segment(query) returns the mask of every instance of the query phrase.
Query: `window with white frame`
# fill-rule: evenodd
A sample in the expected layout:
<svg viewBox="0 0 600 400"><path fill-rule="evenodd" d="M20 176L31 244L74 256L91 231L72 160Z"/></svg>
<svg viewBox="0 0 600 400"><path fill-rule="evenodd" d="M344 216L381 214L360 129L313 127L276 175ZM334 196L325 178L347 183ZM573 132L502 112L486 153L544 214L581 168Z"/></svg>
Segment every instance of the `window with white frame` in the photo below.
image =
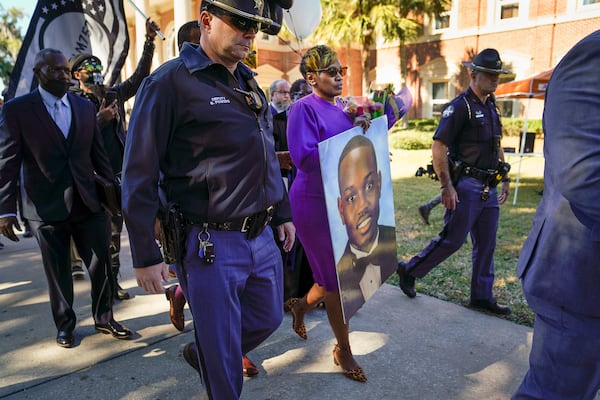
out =
<svg viewBox="0 0 600 400"><path fill-rule="evenodd" d="M589 13L591 12L595 14L600 10L600 0L573 0L570 2L568 2L568 12L577 13Z"/></svg>
<svg viewBox="0 0 600 400"><path fill-rule="evenodd" d="M498 0L498 11L497 15L499 20L515 19L519 17L520 1L510 0Z"/></svg>
<svg viewBox="0 0 600 400"><path fill-rule="evenodd" d="M431 96L432 112L432 116L439 117L443 108L449 101L449 94L448 81L438 81L431 83Z"/></svg>
<svg viewBox="0 0 600 400"><path fill-rule="evenodd" d="M488 16L497 24L501 23L503 24L509 22L519 22L527 18L529 5L530 0L497 0L489 3L495 4L495 7L489 7Z"/></svg>
<svg viewBox="0 0 600 400"><path fill-rule="evenodd" d="M450 22L451 24L450 16L450 12L446 12L435 18L434 25L434 29L435 31L442 30L450 28Z"/></svg>

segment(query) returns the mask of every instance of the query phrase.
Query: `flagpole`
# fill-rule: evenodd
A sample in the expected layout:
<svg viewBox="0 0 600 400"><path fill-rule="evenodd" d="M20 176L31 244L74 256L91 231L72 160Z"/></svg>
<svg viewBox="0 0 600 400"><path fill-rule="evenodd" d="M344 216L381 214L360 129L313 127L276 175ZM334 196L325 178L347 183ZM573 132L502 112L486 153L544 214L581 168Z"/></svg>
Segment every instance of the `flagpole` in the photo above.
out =
<svg viewBox="0 0 600 400"><path fill-rule="evenodd" d="M135 4L133 0L128 0L129 2L142 17L146 20L150 17L146 16L144 12ZM166 38L162 32L161 33L160 29L156 29L155 31L159 37L163 40L167 39Z"/></svg>

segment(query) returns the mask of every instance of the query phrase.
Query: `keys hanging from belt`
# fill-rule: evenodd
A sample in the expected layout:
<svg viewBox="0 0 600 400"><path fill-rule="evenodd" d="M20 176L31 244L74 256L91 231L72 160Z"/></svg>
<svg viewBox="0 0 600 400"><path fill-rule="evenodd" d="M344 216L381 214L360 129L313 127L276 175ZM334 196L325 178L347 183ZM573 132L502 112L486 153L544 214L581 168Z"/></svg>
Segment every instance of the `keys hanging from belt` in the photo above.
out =
<svg viewBox="0 0 600 400"><path fill-rule="evenodd" d="M216 256L215 252L215 248L214 244L210 240L210 234L208 231L208 223L204 223L203 226L202 231L198 233L199 246L198 255L201 260L206 264L213 264Z"/></svg>
<svg viewBox="0 0 600 400"><path fill-rule="evenodd" d="M482 201L487 201L489 198L489 189L490 189L489 185L484 185L483 189L482 190L481 197L480 197Z"/></svg>

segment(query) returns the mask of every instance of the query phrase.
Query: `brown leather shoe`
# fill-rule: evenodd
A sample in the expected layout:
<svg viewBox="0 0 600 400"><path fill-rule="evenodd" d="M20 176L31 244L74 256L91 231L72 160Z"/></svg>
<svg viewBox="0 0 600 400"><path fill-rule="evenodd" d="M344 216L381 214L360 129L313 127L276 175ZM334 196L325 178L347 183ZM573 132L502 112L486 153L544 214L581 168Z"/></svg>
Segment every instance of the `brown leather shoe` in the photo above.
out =
<svg viewBox="0 0 600 400"><path fill-rule="evenodd" d="M243 371L243 375L247 377L252 377L258 375L259 371L255 364L246 356L244 355L242 358Z"/></svg>
<svg viewBox="0 0 600 400"><path fill-rule="evenodd" d="M185 345L182 350L182 354L185 361L200 374L200 370L196 345L193 341ZM259 372L258 368L254 364L246 355L242 357L243 372L244 376L251 377L256 376Z"/></svg>
<svg viewBox="0 0 600 400"><path fill-rule="evenodd" d="M170 303L170 308L169 313L171 322L176 329L183 332L185 325L185 319L183 309L186 303L185 297L183 295L181 291L178 291L179 285L173 285L165 290L165 294L167 299Z"/></svg>

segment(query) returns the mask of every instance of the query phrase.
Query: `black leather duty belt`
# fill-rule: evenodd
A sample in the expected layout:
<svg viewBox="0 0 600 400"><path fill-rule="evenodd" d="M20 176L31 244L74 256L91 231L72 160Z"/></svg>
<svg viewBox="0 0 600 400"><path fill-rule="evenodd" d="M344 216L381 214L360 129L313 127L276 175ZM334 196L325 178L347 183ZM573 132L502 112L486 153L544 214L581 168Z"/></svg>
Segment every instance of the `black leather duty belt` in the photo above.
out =
<svg viewBox="0 0 600 400"><path fill-rule="evenodd" d="M466 176L472 177L478 180L484 184L489 184L491 178L497 174L497 170L484 170L469 166L464 168L463 173Z"/></svg>
<svg viewBox="0 0 600 400"><path fill-rule="evenodd" d="M274 206L270 206L266 209L247 217L232 220L218 223L214 222L207 222L191 219L185 221L190 225L196 225L205 226L210 229L224 231L228 231L246 233L249 240L260 235L266 226L268 225L272 218L274 210Z"/></svg>

